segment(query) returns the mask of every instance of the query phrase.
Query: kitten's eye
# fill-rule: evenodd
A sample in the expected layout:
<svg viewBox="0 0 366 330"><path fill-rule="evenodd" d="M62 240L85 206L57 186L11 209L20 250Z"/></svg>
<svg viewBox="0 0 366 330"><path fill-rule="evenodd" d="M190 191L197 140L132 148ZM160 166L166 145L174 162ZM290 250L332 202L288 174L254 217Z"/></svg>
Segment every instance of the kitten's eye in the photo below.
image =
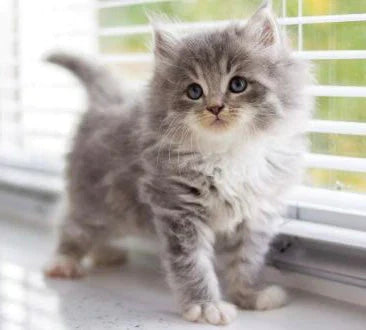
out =
<svg viewBox="0 0 366 330"><path fill-rule="evenodd" d="M187 89L187 95L190 99L195 100L199 99L202 96L203 92L203 91L200 85L196 83L193 83L189 85Z"/></svg>
<svg viewBox="0 0 366 330"><path fill-rule="evenodd" d="M247 82L245 78L238 76L234 76L230 81L229 86L229 90L233 93L240 93L245 91L247 87Z"/></svg>

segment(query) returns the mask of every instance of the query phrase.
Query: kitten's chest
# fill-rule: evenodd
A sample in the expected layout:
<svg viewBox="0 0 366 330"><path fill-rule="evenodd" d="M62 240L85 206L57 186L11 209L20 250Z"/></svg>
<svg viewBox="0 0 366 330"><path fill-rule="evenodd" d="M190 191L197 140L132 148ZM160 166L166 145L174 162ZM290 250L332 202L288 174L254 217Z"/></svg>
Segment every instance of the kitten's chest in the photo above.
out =
<svg viewBox="0 0 366 330"><path fill-rule="evenodd" d="M208 161L204 164L203 173L208 179L210 188L206 199L209 216L208 220L214 230L218 232L235 230L236 226L242 221L246 221L247 225L253 228L257 228L267 224L267 219L264 214L276 217L281 208L281 197L294 178L298 176L297 169L299 156L298 152L288 149L263 148L256 146L256 148L242 151L231 157L224 157Z"/></svg>
<svg viewBox="0 0 366 330"><path fill-rule="evenodd" d="M250 165L238 159L230 161L218 161L208 165L206 170L206 174L208 178L210 187L206 201L210 217L209 221L212 227L216 231L229 231L234 230L237 225L246 217L248 205L247 201L249 197L248 192L248 175L251 170Z"/></svg>

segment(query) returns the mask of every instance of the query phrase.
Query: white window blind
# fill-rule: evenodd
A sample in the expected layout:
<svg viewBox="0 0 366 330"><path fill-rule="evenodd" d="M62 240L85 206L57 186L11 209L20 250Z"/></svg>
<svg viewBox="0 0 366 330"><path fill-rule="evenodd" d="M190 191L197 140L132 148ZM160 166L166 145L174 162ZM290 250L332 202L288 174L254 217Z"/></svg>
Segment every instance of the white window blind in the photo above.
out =
<svg viewBox="0 0 366 330"><path fill-rule="evenodd" d="M75 79L65 71L50 65L44 65L43 58L48 51L58 49L67 49L71 52L95 54L97 43L95 10L89 0L71 0L61 1L37 0L33 1L19 0L1 0L0 5L0 81L0 158L2 164L19 168L52 172L60 172L62 165L61 160L68 147L69 138L78 119L78 114L85 106L85 99L82 90Z"/></svg>
<svg viewBox="0 0 366 330"><path fill-rule="evenodd" d="M158 11L177 18L182 22L170 27L180 30L192 30L226 24L231 19L246 19L263 1L181 0L71 0L65 1L47 0L2 0L0 17L1 31L6 31L5 40L8 46L0 49L0 106L1 120L0 161L8 166L24 167L59 173L62 167L62 158L67 149L72 131L84 106L85 98L75 80L62 70L41 63L40 58L46 51L56 48L89 54L98 53L107 66L120 73L121 78L138 84L150 76L152 59L149 49L151 28L146 17L146 11ZM287 30L297 56L313 61L318 82L308 90L317 98L317 109L309 130L312 146L307 158L308 172L303 185L295 189L289 197L290 217L302 221L309 221L308 226L325 225L366 232L366 110L366 1L322 0L273 0L272 4L282 28ZM292 222L291 233L296 227L296 222Z"/></svg>

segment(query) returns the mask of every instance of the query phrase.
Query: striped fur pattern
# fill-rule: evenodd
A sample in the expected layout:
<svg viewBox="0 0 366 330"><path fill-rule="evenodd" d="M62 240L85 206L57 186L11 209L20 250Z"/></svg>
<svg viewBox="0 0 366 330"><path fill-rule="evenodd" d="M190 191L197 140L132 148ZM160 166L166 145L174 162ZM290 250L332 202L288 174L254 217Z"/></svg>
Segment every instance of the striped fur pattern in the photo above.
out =
<svg viewBox="0 0 366 330"><path fill-rule="evenodd" d="M71 69L83 81L91 96L90 108L81 122L68 162L68 213L63 223L57 253L46 271L49 276L69 277L81 275L80 262L86 255L102 256L111 238L131 235L156 236L161 244L161 258L170 285L178 300L184 317L191 321L202 321L214 324L227 324L235 318L235 306L247 309L269 309L281 306L285 301L285 292L277 287L261 287L257 281L270 243L281 221L282 201L284 195L291 185L300 179L302 171L302 155L306 149L305 130L312 106L312 100L304 91L310 79L307 64L293 56L270 11L265 5L244 25L233 23L224 28L194 33L177 38L155 23L155 69L149 85L134 96L122 93L116 88L117 84L104 70L73 56L62 54L52 57L51 61ZM249 83L246 91L235 94L228 91L228 83L233 76L244 76ZM186 94L187 86L193 82L201 85L204 95L198 100L189 99ZM220 124L216 124L212 113L206 110L207 105L224 103Z"/></svg>

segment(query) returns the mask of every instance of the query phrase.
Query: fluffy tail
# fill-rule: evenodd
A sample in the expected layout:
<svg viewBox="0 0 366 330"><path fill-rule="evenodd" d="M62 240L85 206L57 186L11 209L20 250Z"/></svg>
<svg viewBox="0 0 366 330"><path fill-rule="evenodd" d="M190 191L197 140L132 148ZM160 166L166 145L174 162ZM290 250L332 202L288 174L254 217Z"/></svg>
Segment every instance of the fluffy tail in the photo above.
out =
<svg viewBox="0 0 366 330"><path fill-rule="evenodd" d="M122 94L118 82L111 73L99 64L84 58L70 54L58 52L50 55L46 58L46 61L66 68L73 72L86 88L91 106L95 109L100 109L108 105L115 104L119 104L123 102Z"/></svg>

